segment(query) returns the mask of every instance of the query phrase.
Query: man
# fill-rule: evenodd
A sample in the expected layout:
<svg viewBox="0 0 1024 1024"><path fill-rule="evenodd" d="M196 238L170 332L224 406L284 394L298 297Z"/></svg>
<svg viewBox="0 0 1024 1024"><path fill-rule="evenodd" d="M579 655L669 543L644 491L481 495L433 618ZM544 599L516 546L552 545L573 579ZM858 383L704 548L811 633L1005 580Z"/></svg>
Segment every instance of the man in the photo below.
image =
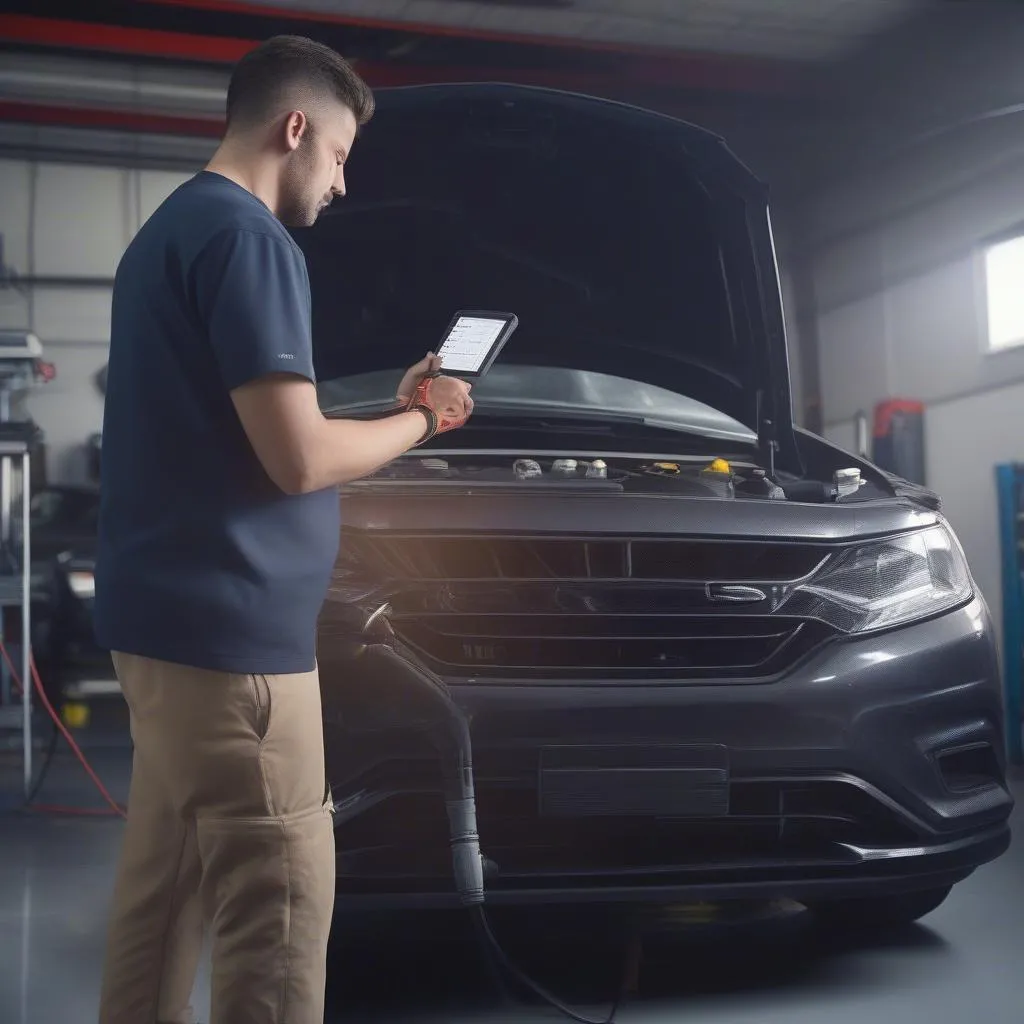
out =
<svg viewBox="0 0 1024 1024"><path fill-rule="evenodd" d="M95 616L98 641L111 651L130 712L135 752L127 823L114 898L100 1011L101 1024L193 1024L190 1000L205 924L212 934L212 1024L322 1024L326 947L333 905L335 871L332 814L325 777L314 631L340 541L338 485L373 471L437 431L461 426L473 409L466 383L437 375L437 359L430 355L404 374L395 414L372 421L327 420L317 404L310 336L310 294L303 257L283 225L311 225L335 196L344 195L344 167L360 126L373 115L373 94L338 54L310 40L279 36L242 58L230 79L225 138L207 168L175 191L144 225L123 256L115 281L104 431L102 502Z"/></svg>

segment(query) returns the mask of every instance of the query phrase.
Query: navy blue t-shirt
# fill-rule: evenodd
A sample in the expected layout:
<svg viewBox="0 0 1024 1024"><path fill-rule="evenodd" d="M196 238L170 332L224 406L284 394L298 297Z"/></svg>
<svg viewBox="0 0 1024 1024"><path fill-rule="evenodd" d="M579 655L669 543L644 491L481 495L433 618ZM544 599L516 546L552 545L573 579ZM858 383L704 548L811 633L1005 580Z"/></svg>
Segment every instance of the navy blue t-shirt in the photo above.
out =
<svg viewBox="0 0 1024 1024"><path fill-rule="evenodd" d="M263 375L287 371L314 380L309 283L302 251L263 201L223 176L205 170L174 191L143 226L125 252L115 278L103 434L101 503L95 610L96 638L103 648L204 668L244 674L304 672L314 668L316 623L337 553L340 529L338 489L287 496L269 479L246 437L228 392Z"/></svg>

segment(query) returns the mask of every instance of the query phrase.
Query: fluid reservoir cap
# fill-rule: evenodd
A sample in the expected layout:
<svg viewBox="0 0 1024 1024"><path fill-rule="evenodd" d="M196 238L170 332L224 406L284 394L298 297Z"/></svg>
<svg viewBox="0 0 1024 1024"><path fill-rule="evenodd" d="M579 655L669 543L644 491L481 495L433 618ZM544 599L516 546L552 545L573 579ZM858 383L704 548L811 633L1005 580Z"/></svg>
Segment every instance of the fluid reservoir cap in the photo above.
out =
<svg viewBox="0 0 1024 1024"><path fill-rule="evenodd" d="M559 458L554 461L552 467L553 472L560 475L573 475L577 472L578 464L577 460L566 458Z"/></svg>
<svg viewBox="0 0 1024 1024"><path fill-rule="evenodd" d="M540 464L534 460L528 459L517 459L514 464L514 471L517 478L522 479L527 479L536 478L542 476L542 470Z"/></svg>
<svg viewBox="0 0 1024 1024"><path fill-rule="evenodd" d="M655 462L653 468L659 472L670 474L678 474L680 470L678 464L670 462Z"/></svg>
<svg viewBox="0 0 1024 1024"><path fill-rule="evenodd" d="M605 462L600 459L595 459L590 464L585 475L590 478L598 478L602 479L607 477L607 467Z"/></svg>
<svg viewBox="0 0 1024 1024"><path fill-rule="evenodd" d="M731 474L731 467L728 461L720 458L715 458L707 468L707 471L716 474Z"/></svg>
<svg viewBox="0 0 1024 1024"><path fill-rule="evenodd" d="M835 471L833 481L835 489L839 496L844 497L854 493L859 490L863 482L860 470L856 468L848 468Z"/></svg>

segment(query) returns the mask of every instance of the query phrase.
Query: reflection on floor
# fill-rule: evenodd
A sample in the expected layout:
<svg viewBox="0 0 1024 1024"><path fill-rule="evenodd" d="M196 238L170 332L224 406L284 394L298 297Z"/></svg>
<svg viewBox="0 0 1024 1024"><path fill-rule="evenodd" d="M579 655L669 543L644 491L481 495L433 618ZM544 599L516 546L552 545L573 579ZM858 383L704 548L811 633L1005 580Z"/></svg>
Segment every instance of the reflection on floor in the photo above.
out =
<svg viewBox="0 0 1024 1024"><path fill-rule="evenodd" d="M619 1013L621 1022L719 1021L734 1024L848 1024L902 1020L946 1024L1019 1024L1024 1004L1024 839L1002 858L957 887L947 902L919 926L873 939L820 936L805 914L780 912L759 923L737 926L695 925L663 931L645 945L638 992ZM0 817L0 1020L6 1024L90 1024L94 1021L106 907L120 831L117 820L13 811L20 771L17 754L0 752L0 799L9 807ZM342 935L358 936L333 950L328 1022L520 1022L558 1019L541 1006L504 1005L494 993L457 916L338 922ZM522 913L497 917L496 928L509 950L537 979L593 1016L602 1016L616 982L622 938L602 918L563 910L553 914ZM59 754L38 799L75 806L100 807L84 775L67 754ZM118 800L126 796L128 755L122 733L107 743L95 735L88 748L91 760ZM208 987L205 975L199 982L197 1006L207 1006ZM1024 800L1024 775L1015 774L1017 800Z"/></svg>

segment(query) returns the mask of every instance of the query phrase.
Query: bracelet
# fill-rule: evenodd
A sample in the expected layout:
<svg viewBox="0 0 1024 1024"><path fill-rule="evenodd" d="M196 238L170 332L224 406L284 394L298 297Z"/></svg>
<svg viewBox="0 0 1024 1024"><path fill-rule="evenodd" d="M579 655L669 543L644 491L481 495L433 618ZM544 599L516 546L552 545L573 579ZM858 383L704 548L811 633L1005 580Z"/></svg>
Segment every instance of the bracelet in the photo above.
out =
<svg viewBox="0 0 1024 1024"><path fill-rule="evenodd" d="M411 407L410 411L417 411L423 414L427 422L427 427L426 431L416 443L416 446L421 445L431 438L436 434L439 423L436 413L426 405L419 404Z"/></svg>

